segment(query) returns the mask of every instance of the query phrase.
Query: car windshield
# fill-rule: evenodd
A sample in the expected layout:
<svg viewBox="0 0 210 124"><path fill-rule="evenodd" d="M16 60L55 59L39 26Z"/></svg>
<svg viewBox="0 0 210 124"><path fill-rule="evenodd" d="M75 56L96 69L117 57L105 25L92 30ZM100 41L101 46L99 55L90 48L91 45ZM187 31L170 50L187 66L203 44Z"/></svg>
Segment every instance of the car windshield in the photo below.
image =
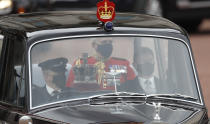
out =
<svg viewBox="0 0 210 124"><path fill-rule="evenodd" d="M83 98L89 98L95 95L110 93L123 92L137 93L149 95L160 94L176 94L193 97L194 98L200 100L198 92L193 68L191 60L191 56L187 45L182 41L171 39L151 37L88 37L86 38L65 39L49 40L51 41L40 42L33 45L30 52L31 92L32 107L48 104L55 102L67 100L73 100Z"/></svg>

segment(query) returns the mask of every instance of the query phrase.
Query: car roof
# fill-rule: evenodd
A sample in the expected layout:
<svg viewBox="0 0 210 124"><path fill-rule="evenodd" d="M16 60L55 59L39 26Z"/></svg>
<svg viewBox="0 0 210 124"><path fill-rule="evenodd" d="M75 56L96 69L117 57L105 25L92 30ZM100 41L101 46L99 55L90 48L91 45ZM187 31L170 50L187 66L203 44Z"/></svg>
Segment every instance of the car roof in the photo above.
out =
<svg viewBox="0 0 210 124"><path fill-rule="evenodd" d="M17 14L2 17L0 20L0 28L1 30L14 31L29 32L29 33L37 31L54 29L71 28L92 27L97 27L98 22L97 21L96 12L82 11L54 11L56 12L50 11L52 12L39 12L35 13ZM173 31L177 33L185 34L185 30L184 32L180 27L168 20L160 17L153 16L141 14L123 13L116 13L116 16L114 21L113 22L116 27L127 27L144 28L148 28L153 29L151 28L160 29L172 29Z"/></svg>

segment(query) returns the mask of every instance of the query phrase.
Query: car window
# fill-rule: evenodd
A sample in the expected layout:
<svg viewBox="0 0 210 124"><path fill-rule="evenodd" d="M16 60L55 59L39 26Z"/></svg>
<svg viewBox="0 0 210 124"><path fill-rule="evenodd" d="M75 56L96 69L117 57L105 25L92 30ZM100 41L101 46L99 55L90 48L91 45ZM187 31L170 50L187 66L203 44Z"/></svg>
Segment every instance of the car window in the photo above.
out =
<svg viewBox="0 0 210 124"><path fill-rule="evenodd" d="M188 47L184 42L176 40L150 37L99 37L97 38L88 38L68 39L64 39L38 43L33 46L30 52L31 84L32 106L33 107L63 100L70 100L89 97L93 95L116 92L124 92L143 93L148 95L155 94L178 94L190 96L199 99L195 76Z"/></svg>
<svg viewBox="0 0 210 124"><path fill-rule="evenodd" d="M9 37L5 37L4 42L5 42L4 57L5 57L1 67L2 67L3 72L1 75L2 82L0 83L1 87L1 91L0 89L1 95L0 100L4 102L5 103L14 105L18 106L22 106L24 102L25 90L25 78L24 74L25 69L24 58L24 41L21 40L11 36Z"/></svg>

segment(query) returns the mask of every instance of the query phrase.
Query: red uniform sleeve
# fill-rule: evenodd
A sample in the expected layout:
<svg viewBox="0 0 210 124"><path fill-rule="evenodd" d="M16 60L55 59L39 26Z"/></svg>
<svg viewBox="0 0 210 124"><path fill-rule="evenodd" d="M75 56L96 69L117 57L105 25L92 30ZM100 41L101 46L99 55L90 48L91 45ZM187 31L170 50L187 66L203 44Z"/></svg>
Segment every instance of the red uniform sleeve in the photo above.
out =
<svg viewBox="0 0 210 124"><path fill-rule="evenodd" d="M73 86L74 76L75 78L74 74L73 69L71 69L66 83L66 87L72 87Z"/></svg>
<svg viewBox="0 0 210 124"><path fill-rule="evenodd" d="M136 76L133 66L132 68L129 62L128 60L126 65L127 67L127 80L133 80L137 77Z"/></svg>
<svg viewBox="0 0 210 124"><path fill-rule="evenodd" d="M120 80L121 83L125 82L127 80L134 80L136 78L136 74L133 67L130 65L129 61L125 60L121 61L120 60L121 65L122 65L126 66L127 70L127 71L126 75L122 76Z"/></svg>
<svg viewBox="0 0 210 124"><path fill-rule="evenodd" d="M66 84L66 87L72 87L73 86L74 78L75 80L75 75L73 71L73 67L76 65L76 61L78 60L74 61L74 62L71 69L70 70Z"/></svg>

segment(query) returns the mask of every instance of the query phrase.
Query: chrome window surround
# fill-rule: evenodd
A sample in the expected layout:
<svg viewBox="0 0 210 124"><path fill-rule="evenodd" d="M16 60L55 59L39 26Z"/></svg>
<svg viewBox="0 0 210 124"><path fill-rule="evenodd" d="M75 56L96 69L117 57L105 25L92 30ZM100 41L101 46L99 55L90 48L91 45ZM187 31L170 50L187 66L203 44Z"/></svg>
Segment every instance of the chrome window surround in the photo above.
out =
<svg viewBox="0 0 210 124"><path fill-rule="evenodd" d="M76 99L66 100L51 103L47 104L39 105L41 106L32 107L32 103L31 88L31 56L30 57L32 47L37 44L43 42L56 40L67 39L80 38L97 37L107 37L112 36L116 37L118 36L120 37L125 36L142 37L148 37L163 38L168 39L177 40L182 42L187 46L189 54L190 54L190 58L193 69L193 72L195 80L199 95L201 103L195 102L193 102L185 100L181 100L179 101L183 101L199 105L204 105L203 100L201 94L200 88L198 82L197 74L195 68L194 62L192 56L191 50L189 45L183 40L179 38L164 36L159 35L141 34L94 34L92 35L82 35L72 36L60 37L48 39L38 41L32 44L29 49L28 54L28 62L30 66L29 67L29 88L30 106L29 105L30 110L32 110L41 107L58 103L66 102L71 101L83 99L85 98Z"/></svg>
<svg viewBox="0 0 210 124"><path fill-rule="evenodd" d="M177 5L180 9L195 8L202 8L206 7L206 8L210 7L210 1L198 1L200 0L193 2L189 0L178 0L176 4L177 4Z"/></svg>

